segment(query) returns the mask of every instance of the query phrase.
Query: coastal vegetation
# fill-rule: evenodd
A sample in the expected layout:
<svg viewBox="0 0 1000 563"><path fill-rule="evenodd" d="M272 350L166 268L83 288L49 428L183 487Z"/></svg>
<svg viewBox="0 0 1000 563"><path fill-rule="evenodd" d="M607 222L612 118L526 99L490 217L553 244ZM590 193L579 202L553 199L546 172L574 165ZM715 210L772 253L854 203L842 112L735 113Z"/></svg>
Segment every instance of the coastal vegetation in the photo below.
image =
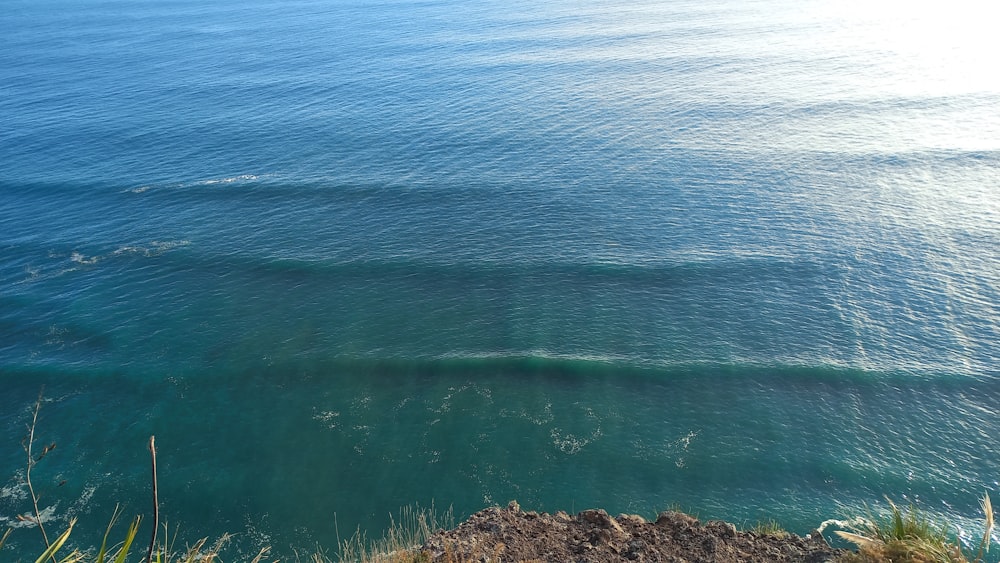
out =
<svg viewBox="0 0 1000 563"><path fill-rule="evenodd" d="M150 438L153 502L152 534L144 558L130 557L138 548L136 544L142 518L137 516L121 529L122 510L116 507L98 547L87 549L67 547L77 519L70 519L63 530L52 536L32 478L33 469L56 448L55 442L36 450L36 431L39 411L43 402L41 394L36 402L22 443L25 453L23 484L31 503L30 510L15 516L24 529L37 529L40 542L35 563L124 563L141 560L147 563L187 563L219 561L232 536L224 535L211 543L206 537L179 548L176 531L163 524L161 537L156 492L156 464L154 439ZM977 545L965 548L949 524L933 520L928 513L914 505L902 508L887 497L889 511L877 516L868 508L866 516L845 520L827 520L808 539L826 545L821 534L826 527L840 528L833 533L857 546L857 551L838 550L834 561L841 563L985 563L994 527L994 515L989 495L984 493L980 503L984 517L983 535ZM346 539L338 541L333 557L319 549L306 558L313 563L329 563L333 561L407 563L462 563L474 561L531 560L505 557L505 543L445 537L441 531L455 529L455 518L452 509L439 513L432 507L406 506L390 519L390 525L381 537L372 540L360 529ZM585 511L573 518L561 512L554 516L523 512L513 501L506 510L491 507L475 517L519 517L550 528L585 522L627 536L623 528L649 525L641 516L619 516L617 521L602 511ZM714 530L723 541L740 534L766 542L785 541L792 543L804 540L784 530L776 520L759 521L744 532L737 532L732 525L711 521L702 527L695 518L677 511L660 513L655 525L699 527L703 530ZM279 561L270 556L270 547L263 546L250 561L256 563ZM0 536L0 559L14 530L9 526ZM533 537L531 541L564 541L555 533L546 540ZM432 537L436 548L428 550ZM479 528L498 528L497 523Z"/></svg>
<svg viewBox="0 0 1000 563"><path fill-rule="evenodd" d="M750 530L760 535L768 535L780 538L788 537L789 532L782 527L780 523L773 519L767 519L769 520L758 521Z"/></svg>
<svg viewBox="0 0 1000 563"><path fill-rule="evenodd" d="M982 563L989 549L991 536L994 526L994 517L989 495L985 493L980 503L984 514L984 533L976 549L967 555L963 549L961 542L950 533L951 526L940 522L934 522L927 513L912 504L905 511L890 499L886 499L890 507L889 514L882 518L872 517L869 511L868 518L860 518L844 523L837 522L848 529L834 532L839 536L857 545L858 551L845 557L845 563L876 563L902 561L920 563L926 562L957 563Z"/></svg>

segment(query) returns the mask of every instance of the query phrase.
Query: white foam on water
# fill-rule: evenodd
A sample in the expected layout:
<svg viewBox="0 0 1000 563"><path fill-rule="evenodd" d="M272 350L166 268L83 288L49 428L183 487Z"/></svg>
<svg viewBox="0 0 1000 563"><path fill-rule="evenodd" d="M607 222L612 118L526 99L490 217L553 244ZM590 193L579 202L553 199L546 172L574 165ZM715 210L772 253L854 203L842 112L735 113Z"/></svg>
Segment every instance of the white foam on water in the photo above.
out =
<svg viewBox="0 0 1000 563"><path fill-rule="evenodd" d="M14 483L0 488L0 500L22 501L28 499L28 492L26 487L23 483L23 475L20 473L14 477Z"/></svg>
<svg viewBox="0 0 1000 563"><path fill-rule="evenodd" d="M444 360L466 359L471 360L489 360L494 359L511 360L526 359L572 361L603 363L610 363L632 362L640 360L629 355L609 354L594 354L560 353L542 349L534 349L521 352L466 352L462 351L442 353L434 356L435 359Z"/></svg>
<svg viewBox="0 0 1000 563"><path fill-rule="evenodd" d="M582 437L568 433L563 434L561 428L553 428L550 432L550 436L553 441L553 445L562 452L569 455L573 455L580 452L583 448L600 438L604 434L599 426L587 437Z"/></svg>
<svg viewBox="0 0 1000 563"><path fill-rule="evenodd" d="M52 346L61 345L64 343L64 336L69 333L69 329L59 327L55 325L51 325L46 335L45 343Z"/></svg>
<svg viewBox="0 0 1000 563"><path fill-rule="evenodd" d="M240 182L247 182L259 180L259 176L254 174L244 174L235 176L216 179L203 180L194 184L197 185L207 185L228 184Z"/></svg>
<svg viewBox="0 0 1000 563"><path fill-rule="evenodd" d="M87 485L84 489L79 498L67 509L66 516L68 518L74 517L82 513L87 512L90 503L97 489L97 485Z"/></svg>
<svg viewBox="0 0 1000 563"><path fill-rule="evenodd" d="M340 412L334 411L321 411L316 413L312 416L313 420L316 420L322 423L329 429L335 429L340 426L339 422Z"/></svg>
<svg viewBox="0 0 1000 563"><path fill-rule="evenodd" d="M124 256L156 257L177 248L187 246L191 244L190 240L161 241L155 240L145 245L123 245L108 253L88 255L76 250L69 253L68 258L70 266L66 266L67 254L50 250L46 256L53 262L41 266L33 264L25 265L23 269L25 277L13 283L20 285L50 280L75 272L91 270L93 266L112 258Z"/></svg>
<svg viewBox="0 0 1000 563"><path fill-rule="evenodd" d="M552 401L547 401L540 413L530 413L526 408L522 408L516 411L512 411L505 408L499 409L499 416L506 418L509 417L527 420L538 427L552 422L555 418L552 409Z"/></svg>
<svg viewBox="0 0 1000 563"><path fill-rule="evenodd" d="M79 252L73 251L70 257L70 260L76 263L88 265L96 264L101 258L97 256L88 257Z"/></svg>
<svg viewBox="0 0 1000 563"><path fill-rule="evenodd" d="M250 515L245 516L245 528L243 535L248 538L251 546L268 546L273 543L271 535L266 531L270 526L267 521L270 514L265 513L258 516L258 522L254 523ZM250 557L256 556L258 552L253 552Z"/></svg>
<svg viewBox="0 0 1000 563"><path fill-rule="evenodd" d="M0 528L28 528L36 526L33 514L27 513L19 513L29 515L30 519L24 519L13 517L0 516ZM56 511L58 507L57 503L40 510L39 515L42 524L48 523L56 519Z"/></svg>
<svg viewBox="0 0 1000 563"><path fill-rule="evenodd" d="M129 245L122 246L111 253L111 256L134 255L149 257L159 256L173 249L190 245L191 240L165 241L159 241L153 240L147 246Z"/></svg>
<svg viewBox="0 0 1000 563"><path fill-rule="evenodd" d="M673 442L668 450L671 451L675 451L681 454L674 461L677 468L684 468L686 464L686 460L683 454L687 452L692 440L701 432L700 431L692 431L681 438Z"/></svg>
<svg viewBox="0 0 1000 563"><path fill-rule="evenodd" d="M247 183L259 180L263 176L256 174L241 174L239 175L186 182L175 183L163 185L154 185L146 184L136 187L124 189L121 193L142 194L152 190L176 188L182 188L196 186L205 186L222 185L238 183Z"/></svg>

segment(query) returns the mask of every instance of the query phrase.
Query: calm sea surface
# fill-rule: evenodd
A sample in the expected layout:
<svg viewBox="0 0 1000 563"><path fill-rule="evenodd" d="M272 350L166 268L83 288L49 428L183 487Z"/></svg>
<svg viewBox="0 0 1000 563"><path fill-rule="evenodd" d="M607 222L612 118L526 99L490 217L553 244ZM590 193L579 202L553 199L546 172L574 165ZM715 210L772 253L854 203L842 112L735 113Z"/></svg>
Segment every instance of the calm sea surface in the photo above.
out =
<svg viewBox="0 0 1000 563"><path fill-rule="evenodd" d="M978 496L1000 493L1000 87L997 11L971 2L708 1L272 0L5 0L0 16L0 531L15 525L5 556L37 556L39 538L14 517L29 510L21 438L44 386L37 445L59 444L32 472L53 530L80 516L75 542L96 545L116 503L128 514L150 514L147 438L157 436L161 519L180 526L181 541L235 532L234 560L268 544L281 556L334 544L359 526L376 535L403 504L453 506L458 517L516 498L526 509L577 511L592 507L651 516L670 505L743 524L773 517L800 534L828 519L884 505L883 494L957 522L965 536L980 534Z"/></svg>

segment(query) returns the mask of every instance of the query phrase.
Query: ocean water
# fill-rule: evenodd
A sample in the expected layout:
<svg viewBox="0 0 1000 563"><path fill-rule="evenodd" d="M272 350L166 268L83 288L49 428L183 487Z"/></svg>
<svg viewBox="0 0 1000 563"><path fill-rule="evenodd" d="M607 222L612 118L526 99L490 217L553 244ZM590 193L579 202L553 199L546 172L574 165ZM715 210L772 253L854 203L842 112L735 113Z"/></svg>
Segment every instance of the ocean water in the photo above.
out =
<svg viewBox="0 0 1000 563"><path fill-rule="evenodd" d="M516 498L525 509L577 511L592 507L651 516L670 505L743 524L773 518L802 535L826 520L884 506L883 494L955 522L967 539L982 533L977 500L987 490L1000 499L1000 93L995 9L973 2L682 1L302 0L6 1L0 15L0 531L14 525L4 558L38 555L37 533L15 519L28 511L21 440L41 391L38 445L59 444L32 472L51 530L78 516L77 545L97 545L113 509L150 516L148 437L156 435L161 515L186 541L231 532L236 561L268 544L282 557L333 546L360 526L375 536L404 504L452 506L459 517Z"/></svg>

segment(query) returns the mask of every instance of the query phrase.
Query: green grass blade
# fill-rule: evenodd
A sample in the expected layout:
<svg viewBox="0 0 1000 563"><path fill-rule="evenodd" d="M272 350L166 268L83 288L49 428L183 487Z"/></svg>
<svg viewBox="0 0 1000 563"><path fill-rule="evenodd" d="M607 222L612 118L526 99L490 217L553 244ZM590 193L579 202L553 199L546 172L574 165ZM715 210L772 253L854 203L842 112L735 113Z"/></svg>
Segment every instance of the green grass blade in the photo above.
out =
<svg viewBox="0 0 1000 563"><path fill-rule="evenodd" d="M72 519L69 524L65 532L62 533L43 553L36 561L35 563L43 563L50 558L54 558L54 554L60 549L67 540L77 520Z"/></svg>
<svg viewBox="0 0 1000 563"><path fill-rule="evenodd" d="M137 516L131 523L127 532L126 537L114 560L114 563L124 563L128 555L130 548L134 541L138 531L141 517Z"/></svg>
<svg viewBox="0 0 1000 563"><path fill-rule="evenodd" d="M106 529L100 548L96 557L95 563L104 563L107 550L107 541L112 528L116 522L120 514L120 506L116 504L113 514Z"/></svg>

